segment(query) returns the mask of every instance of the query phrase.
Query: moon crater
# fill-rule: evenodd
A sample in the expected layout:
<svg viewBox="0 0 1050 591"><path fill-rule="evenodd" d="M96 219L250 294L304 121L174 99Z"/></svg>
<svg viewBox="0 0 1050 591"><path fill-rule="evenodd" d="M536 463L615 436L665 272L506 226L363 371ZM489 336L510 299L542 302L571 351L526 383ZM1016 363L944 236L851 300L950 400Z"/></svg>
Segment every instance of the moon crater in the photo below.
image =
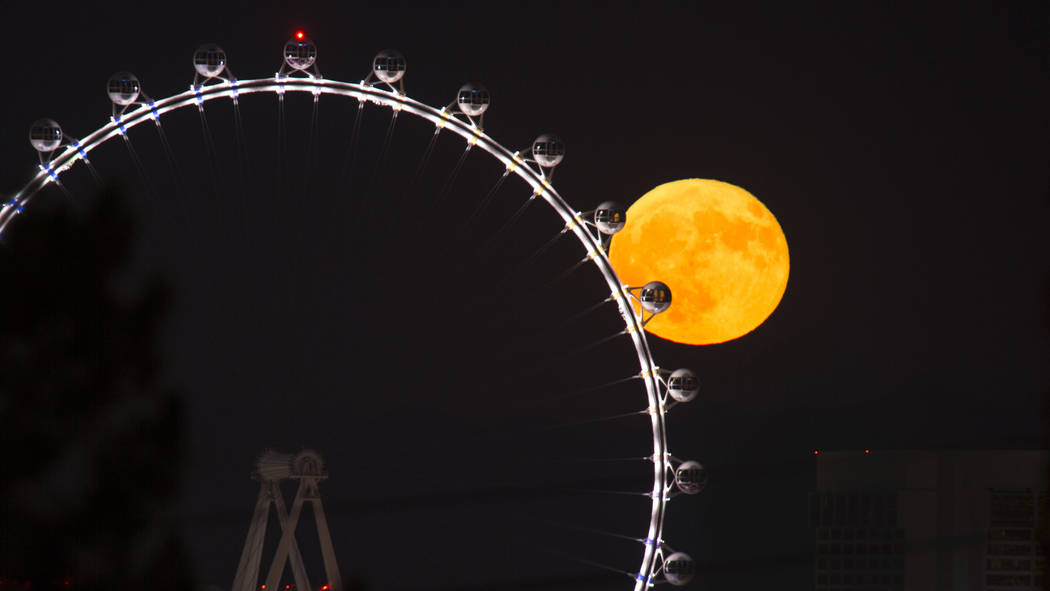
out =
<svg viewBox="0 0 1050 591"><path fill-rule="evenodd" d="M774 311L786 289L789 267L787 243L779 223L764 205L744 189L718 180L688 179L659 185L628 208L626 228L614 237L610 249L610 258L620 277L630 285L641 285L652 280L664 281L671 289L675 300L669 310L653 319L646 327L649 332L672 341L691 344L712 344L735 339L754 330Z"/></svg>

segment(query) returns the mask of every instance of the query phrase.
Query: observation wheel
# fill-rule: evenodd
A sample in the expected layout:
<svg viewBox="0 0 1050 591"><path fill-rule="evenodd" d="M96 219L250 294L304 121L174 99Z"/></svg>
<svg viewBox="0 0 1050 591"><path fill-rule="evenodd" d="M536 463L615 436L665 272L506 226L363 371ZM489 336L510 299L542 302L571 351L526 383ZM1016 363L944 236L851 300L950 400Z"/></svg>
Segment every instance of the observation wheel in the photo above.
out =
<svg viewBox="0 0 1050 591"><path fill-rule="evenodd" d="M651 463L651 487L637 494L648 499L648 520L635 535L620 535L638 543L638 566L619 569L593 560L582 561L629 575L636 591L658 584L686 585L693 577L696 564L688 554L675 550L664 538L665 514L674 496L699 494L706 484L706 472L698 462L678 460L669 450L666 415L676 405L694 400L699 390L698 376L690 369L665 370L654 361L644 328L649 319L672 306L672 291L656 278L642 286L623 285L607 257L610 237L625 226L626 208L607 200L587 211L575 210L553 185L554 174L564 160L567 146L554 134L541 134L525 148L513 151L488 135L484 128L492 97L484 86L474 83L463 84L448 105L434 108L405 94L406 58L395 51L382 51L373 60L370 74L360 82L346 82L323 77L318 67L318 49L306 35L298 34L284 44L280 69L271 77L236 79L228 67L226 51L213 44L200 47L193 55L194 76L188 90L160 99L149 98L136 75L120 71L107 82L107 92L113 106L109 122L82 137L74 138L55 121L43 118L30 126L29 142L39 155L39 171L0 208L0 237L47 187L57 188L66 199L75 197L64 181L70 173L84 168L95 180L100 179L92 158L106 146L123 143L143 184L149 186L150 177L130 133L141 126L155 129L166 160L171 165L173 185L179 184L179 158L166 136L164 124L178 113L197 111L205 141L204 150L212 160L211 182L218 188L222 174L214 168L216 148L206 106L221 103L232 104L235 124L233 140L240 154L252 149L245 136L241 103L256 95L277 97L279 150L286 151L286 102L299 95L312 101L308 145L303 158L311 167L317 158L318 104L323 96L349 101L355 117L346 161L352 177L364 111L368 105L388 114L389 122L370 180L355 203L351 234L376 215L365 201L386 161L396 122L410 117L432 131L431 139L403 194L419 183L432 159L438 138L460 138L462 151L429 207L439 208L446 202L469 155L481 155L502 171L494 185L470 208L464 224L478 223L509 177L521 179L528 191L494 234L499 237L541 204L555 215L560 225L555 234L516 265L505 265L512 274L559 244L575 244L575 263L555 279L556 284L583 267L597 270L604 293L596 304L573 316L573 320L606 304L615 306L620 327L614 334L585 345L589 349L614 339L629 342L635 364L627 377L614 382L641 382L645 397L637 410L608 418L647 416L652 448L634 459ZM287 182L287 171L277 170L279 187ZM412 230L386 228L386 235L394 235ZM305 183L314 182L308 172ZM595 391L606 386L584 388Z"/></svg>

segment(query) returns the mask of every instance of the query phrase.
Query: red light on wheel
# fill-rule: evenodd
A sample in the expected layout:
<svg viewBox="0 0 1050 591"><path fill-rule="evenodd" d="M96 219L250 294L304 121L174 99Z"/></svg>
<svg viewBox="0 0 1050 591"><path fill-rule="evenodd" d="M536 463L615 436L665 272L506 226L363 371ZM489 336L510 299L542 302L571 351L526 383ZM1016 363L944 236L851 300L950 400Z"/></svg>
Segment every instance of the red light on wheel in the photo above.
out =
<svg viewBox="0 0 1050 591"><path fill-rule="evenodd" d="M295 37L300 40L304 38L305 35L303 31L298 31L295 33Z"/></svg>

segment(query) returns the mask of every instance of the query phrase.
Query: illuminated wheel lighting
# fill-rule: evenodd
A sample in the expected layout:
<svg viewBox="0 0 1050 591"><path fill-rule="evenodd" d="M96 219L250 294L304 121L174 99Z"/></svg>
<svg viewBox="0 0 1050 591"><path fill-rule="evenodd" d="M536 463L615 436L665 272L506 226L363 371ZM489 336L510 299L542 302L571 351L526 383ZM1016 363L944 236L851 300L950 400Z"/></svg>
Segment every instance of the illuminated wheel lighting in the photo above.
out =
<svg viewBox="0 0 1050 591"><path fill-rule="evenodd" d="M272 77L237 80L226 69L226 53L213 44L200 47L194 57L196 75L190 90L154 101L142 95L137 79L128 72L117 73L108 85L116 117L79 140L72 140L55 121L42 119L30 126L30 143L39 154L42 165L36 175L0 207L0 234L46 184L58 181L61 174L104 143L145 122L154 121L171 112L221 98L235 101L244 94L300 92L338 96L383 106L418 117L458 135L503 164L508 172L518 175L564 221L566 230L574 235L606 282L637 354L640 376L645 383L652 434L653 484L649 494L652 504L639 570L631 576L636 591L664 582L682 586L692 578L695 564L687 554L673 551L663 540L664 518L668 500L680 493L694 494L707 482L698 463L678 461L668 452L665 413L675 405L692 399L698 389L695 374L687 369L670 372L655 365L643 328L646 321L671 306L671 291L657 280L639 288L622 284L606 255L607 238L624 227L623 207L608 201L586 216L572 209L551 184L554 170L564 159L565 146L557 136L543 133L526 151L513 152L484 133L480 118L490 105L488 91L476 83L463 86L447 108L437 109L403 95L404 57L387 50L377 56L370 79L357 83L322 78L316 68L316 47L300 29L285 46L282 71ZM387 85L384 89L369 82L374 79Z"/></svg>

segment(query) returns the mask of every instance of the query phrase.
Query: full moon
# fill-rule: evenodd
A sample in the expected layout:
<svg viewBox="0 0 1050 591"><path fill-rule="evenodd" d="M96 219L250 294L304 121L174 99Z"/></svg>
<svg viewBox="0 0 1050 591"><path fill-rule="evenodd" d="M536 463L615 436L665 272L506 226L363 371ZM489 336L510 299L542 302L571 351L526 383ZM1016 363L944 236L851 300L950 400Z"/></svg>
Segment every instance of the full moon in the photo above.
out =
<svg viewBox="0 0 1050 591"><path fill-rule="evenodd" d="M685 179L659 185L641 197L627 210L626 227L611 239L610 259L620 279L631 286L640 286L654 280L665 282L672 292L672 304L668 310L654 317L645 328L648 332L675 342L699 345L725 342L747 334L760 325L776 308L785 292L789 273L789 257L786 239L777 220L763 204L746 190L728 183L704 179Z"/></svg>

